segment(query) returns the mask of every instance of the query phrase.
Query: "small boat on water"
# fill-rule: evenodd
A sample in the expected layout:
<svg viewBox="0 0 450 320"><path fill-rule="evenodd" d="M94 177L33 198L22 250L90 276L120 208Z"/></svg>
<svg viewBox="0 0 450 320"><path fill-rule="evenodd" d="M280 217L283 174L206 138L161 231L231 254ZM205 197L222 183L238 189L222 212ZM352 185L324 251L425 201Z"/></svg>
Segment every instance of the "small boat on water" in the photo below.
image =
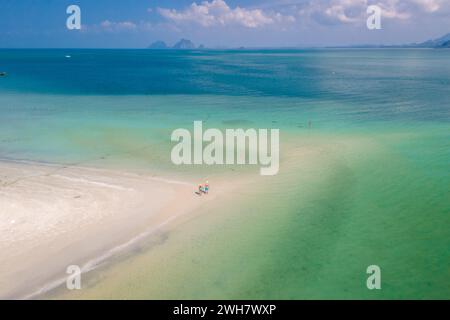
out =
<svg viewBox="0 0 450 320"><path fill-rule="evenodd" d="M6 76L8 74L5 72L0 72L0 77Z"/></svg>

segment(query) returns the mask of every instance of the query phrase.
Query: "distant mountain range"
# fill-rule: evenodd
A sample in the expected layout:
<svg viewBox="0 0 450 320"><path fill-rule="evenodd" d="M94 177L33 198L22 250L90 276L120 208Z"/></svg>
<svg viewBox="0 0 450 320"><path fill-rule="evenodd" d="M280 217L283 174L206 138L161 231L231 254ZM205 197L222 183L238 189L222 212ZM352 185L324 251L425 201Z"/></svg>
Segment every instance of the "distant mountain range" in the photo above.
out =
<svg viewBox="0 0 450 320"><path fill-rule="evenodd" d="M450 48L450 33L447 34L437 39L430 40L420 43L416 43L400 45L364 45L342 46L337 46L333 48ZM151 44L148 48L149 49L167 50L170 49L180 50L207 49L202 45L197 47L191 40L185 39L181 39L176 43L172 46L168 46L164 41L157 41ZM237 49L244 49L244 46Z"/></svg>
<svg viewBox="0 0 450 320"><path fill-rule="evenodd" d="M164 41L157 41L151 44L148 48L151 49L160 49L158 50L167 49L185 50L200 49L204 49L204 48L203 44L198 47L196 47L194 43L190 40L186 39L181 39L171 47L167 45Z"/></svg>
<svg viewBox="0 0 450 320"><path fill-rule="evenodd" d="M450 40L445 42L439 47L446 48L450 48Z"/></svg>
<svg viewBox="0 0 450 320"><path fill-rule="evenodd" d="M409 46L413 47L432 48L450 48L450 33L447 34L439 38L433 40L429 40L422 43L416 44L412 44Z"/></svg>
<svg viewBox="0 0 450 320"><path fill-rule="evenodd" d="M153 43L147 48L152 49L168 49L168 48L165 42L161 41L157 41Z"/></svg>
<svg viewBox="0 0 450 320"><path fill-rule="evenodd" d="M450 48L450 33L447 34L439 38L432 40L428 40L424 42L420 43L416 43L400 45L364 45L342 46L337 46L340 48L437 48L435 49L444 48Z"/></svg>

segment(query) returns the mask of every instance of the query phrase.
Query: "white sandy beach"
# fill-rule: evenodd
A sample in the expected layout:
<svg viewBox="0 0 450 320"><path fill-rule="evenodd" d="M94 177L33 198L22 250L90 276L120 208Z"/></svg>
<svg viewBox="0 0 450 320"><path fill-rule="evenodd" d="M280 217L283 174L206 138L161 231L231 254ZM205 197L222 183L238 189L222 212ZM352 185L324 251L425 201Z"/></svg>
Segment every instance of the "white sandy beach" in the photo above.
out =
<svg viewBox="0 0 450 320"><path fill-rule="evenodd" d="M33 298L56 286L63 284L67 276L66 269L71 264L79 265L83 271L88 271L118 252L124 250L130 245L206 201L212 200L213 196L198 197L193 194L196 185L189 182L177 181L156 176L98 169L0 161L0 298Z"/></svg>

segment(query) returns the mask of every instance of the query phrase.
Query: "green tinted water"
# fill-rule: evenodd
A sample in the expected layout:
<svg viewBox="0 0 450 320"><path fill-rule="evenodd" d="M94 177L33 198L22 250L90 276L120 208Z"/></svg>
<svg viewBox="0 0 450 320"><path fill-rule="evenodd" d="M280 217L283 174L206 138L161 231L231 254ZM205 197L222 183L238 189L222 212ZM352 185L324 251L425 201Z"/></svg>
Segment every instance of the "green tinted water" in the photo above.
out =
<svg viewBox="0 0 450 320"><path fill-rule="evenodd" d="M148 170L179 176L183 174L195 177L232 173L235 167L175 167L170 160L170 132L179 127L191 129L193 120L203 120L206 127L231 128L239 127L280 128L282 137L280 174L266 179L258 176L258 167L239 168L244 172L256 177L246 192L234 193L219 201L213 213L200 209L196 217L179 226L175 231L160 235L155 245L107 270L92 275L92 286L68 297L182 298L449 298L450 213L449 186L450 141L449 110L450 60L446 50L338 50L206 52L172 52L167 54L142 50L84 50L69 52L58 50L1 50L0 63L9 76L0 79L0 157L93 166ZM374 263L382 269L382 290L369 291L366 287L366 268Z"/></svg>

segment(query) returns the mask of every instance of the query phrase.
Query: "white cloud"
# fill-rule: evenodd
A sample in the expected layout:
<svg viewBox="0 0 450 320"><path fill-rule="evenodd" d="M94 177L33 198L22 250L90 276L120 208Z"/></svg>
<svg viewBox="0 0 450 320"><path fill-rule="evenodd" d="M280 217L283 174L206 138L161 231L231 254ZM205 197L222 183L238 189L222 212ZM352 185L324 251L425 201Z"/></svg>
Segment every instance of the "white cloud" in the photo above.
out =
<svg viewBox="0 0 450 320"><path fill-rule="evenodd" d="M411 13L404 4L404 1L398 0L384 0L380 1L377 1L373 3L377 5L382 9L382 17L385 18L392 19L405 20L411 18L412 14Z"/></svg>
<svg viewBox="0 0 450 320"><path fill-rule="evenodd" d="M311 17L320 23L328 24L339 23L353 23L364 22L367 17L366 10L369 5L376 5L380 7L382 11L382 17L387 19L406 20L429 13L430 14L444 10L447 3L450 8L450 0L311 0L302 4L299 10L299 16L304 17Z"/></svg>
<svg viewBox="0 0 450 320"><path fill-rule="evenodd" d="M185 27L191 25L199 25L205 27L222 27L235 26L253 29L271 26L275 30L286 30L293 27L300 28L313 22L325 25L359 25L364 26L367 18L367 6L376 5L382 9L382 19L401 21L414 21L426 17L436 17L441 19L450 16L450 0L270 0L270 3L263 3L250 7L231 7L223 0L208 0L194 3L184 9L171 9L167 8L147 9L149 13L158 13L167 20L167 22L154 24L146 21L114 21L106 20L101 23L87 26L83 25L83 32L145 32L154 31L163 25L165 31L170 30L179 32Z"/></svg>
<svg viewBox="0 0 450 320"><path fill-rule="evenodd" d="M442 6L445 3L450 4L448 0L414 0L412 1L416 3L420 6L426 11L429 12L435 12L439 10Z"/></svg>
<svg viewBox="0 0 450 320"><path fill-rule="evenodd" d="M110 31L124 31L133 30L137 29L137 25L134 23L129 21L115 22L107 20L100 22L100 26L103 30Z"/></svg>
<svg viewBox="0 0 450 320"><path fill-rule="evenodd" d="M324 8L324 12L328 17L337 19L341 22L346 23L350 23L359 21L361 16L361 11L360 9L366 6L366 1L362 0L339 0L337 1L333 1L328 8Z"/></svg>
<svg viewBox="0 0 450 320"><path fill-rule="evenodd" d="M278 23L288 23L296 21L293 16L287 16L277 12L266 12L260 9L249 9L238 7L232 8L223 0L212 0L212 2L204 1L200 4L192 3L190 7L180 11L173 9L158 8L159 13L165 18L178 24L187 23L195 23L205 27L218 26L230 26L235 25L250 28L257 28Z"/></svg>

